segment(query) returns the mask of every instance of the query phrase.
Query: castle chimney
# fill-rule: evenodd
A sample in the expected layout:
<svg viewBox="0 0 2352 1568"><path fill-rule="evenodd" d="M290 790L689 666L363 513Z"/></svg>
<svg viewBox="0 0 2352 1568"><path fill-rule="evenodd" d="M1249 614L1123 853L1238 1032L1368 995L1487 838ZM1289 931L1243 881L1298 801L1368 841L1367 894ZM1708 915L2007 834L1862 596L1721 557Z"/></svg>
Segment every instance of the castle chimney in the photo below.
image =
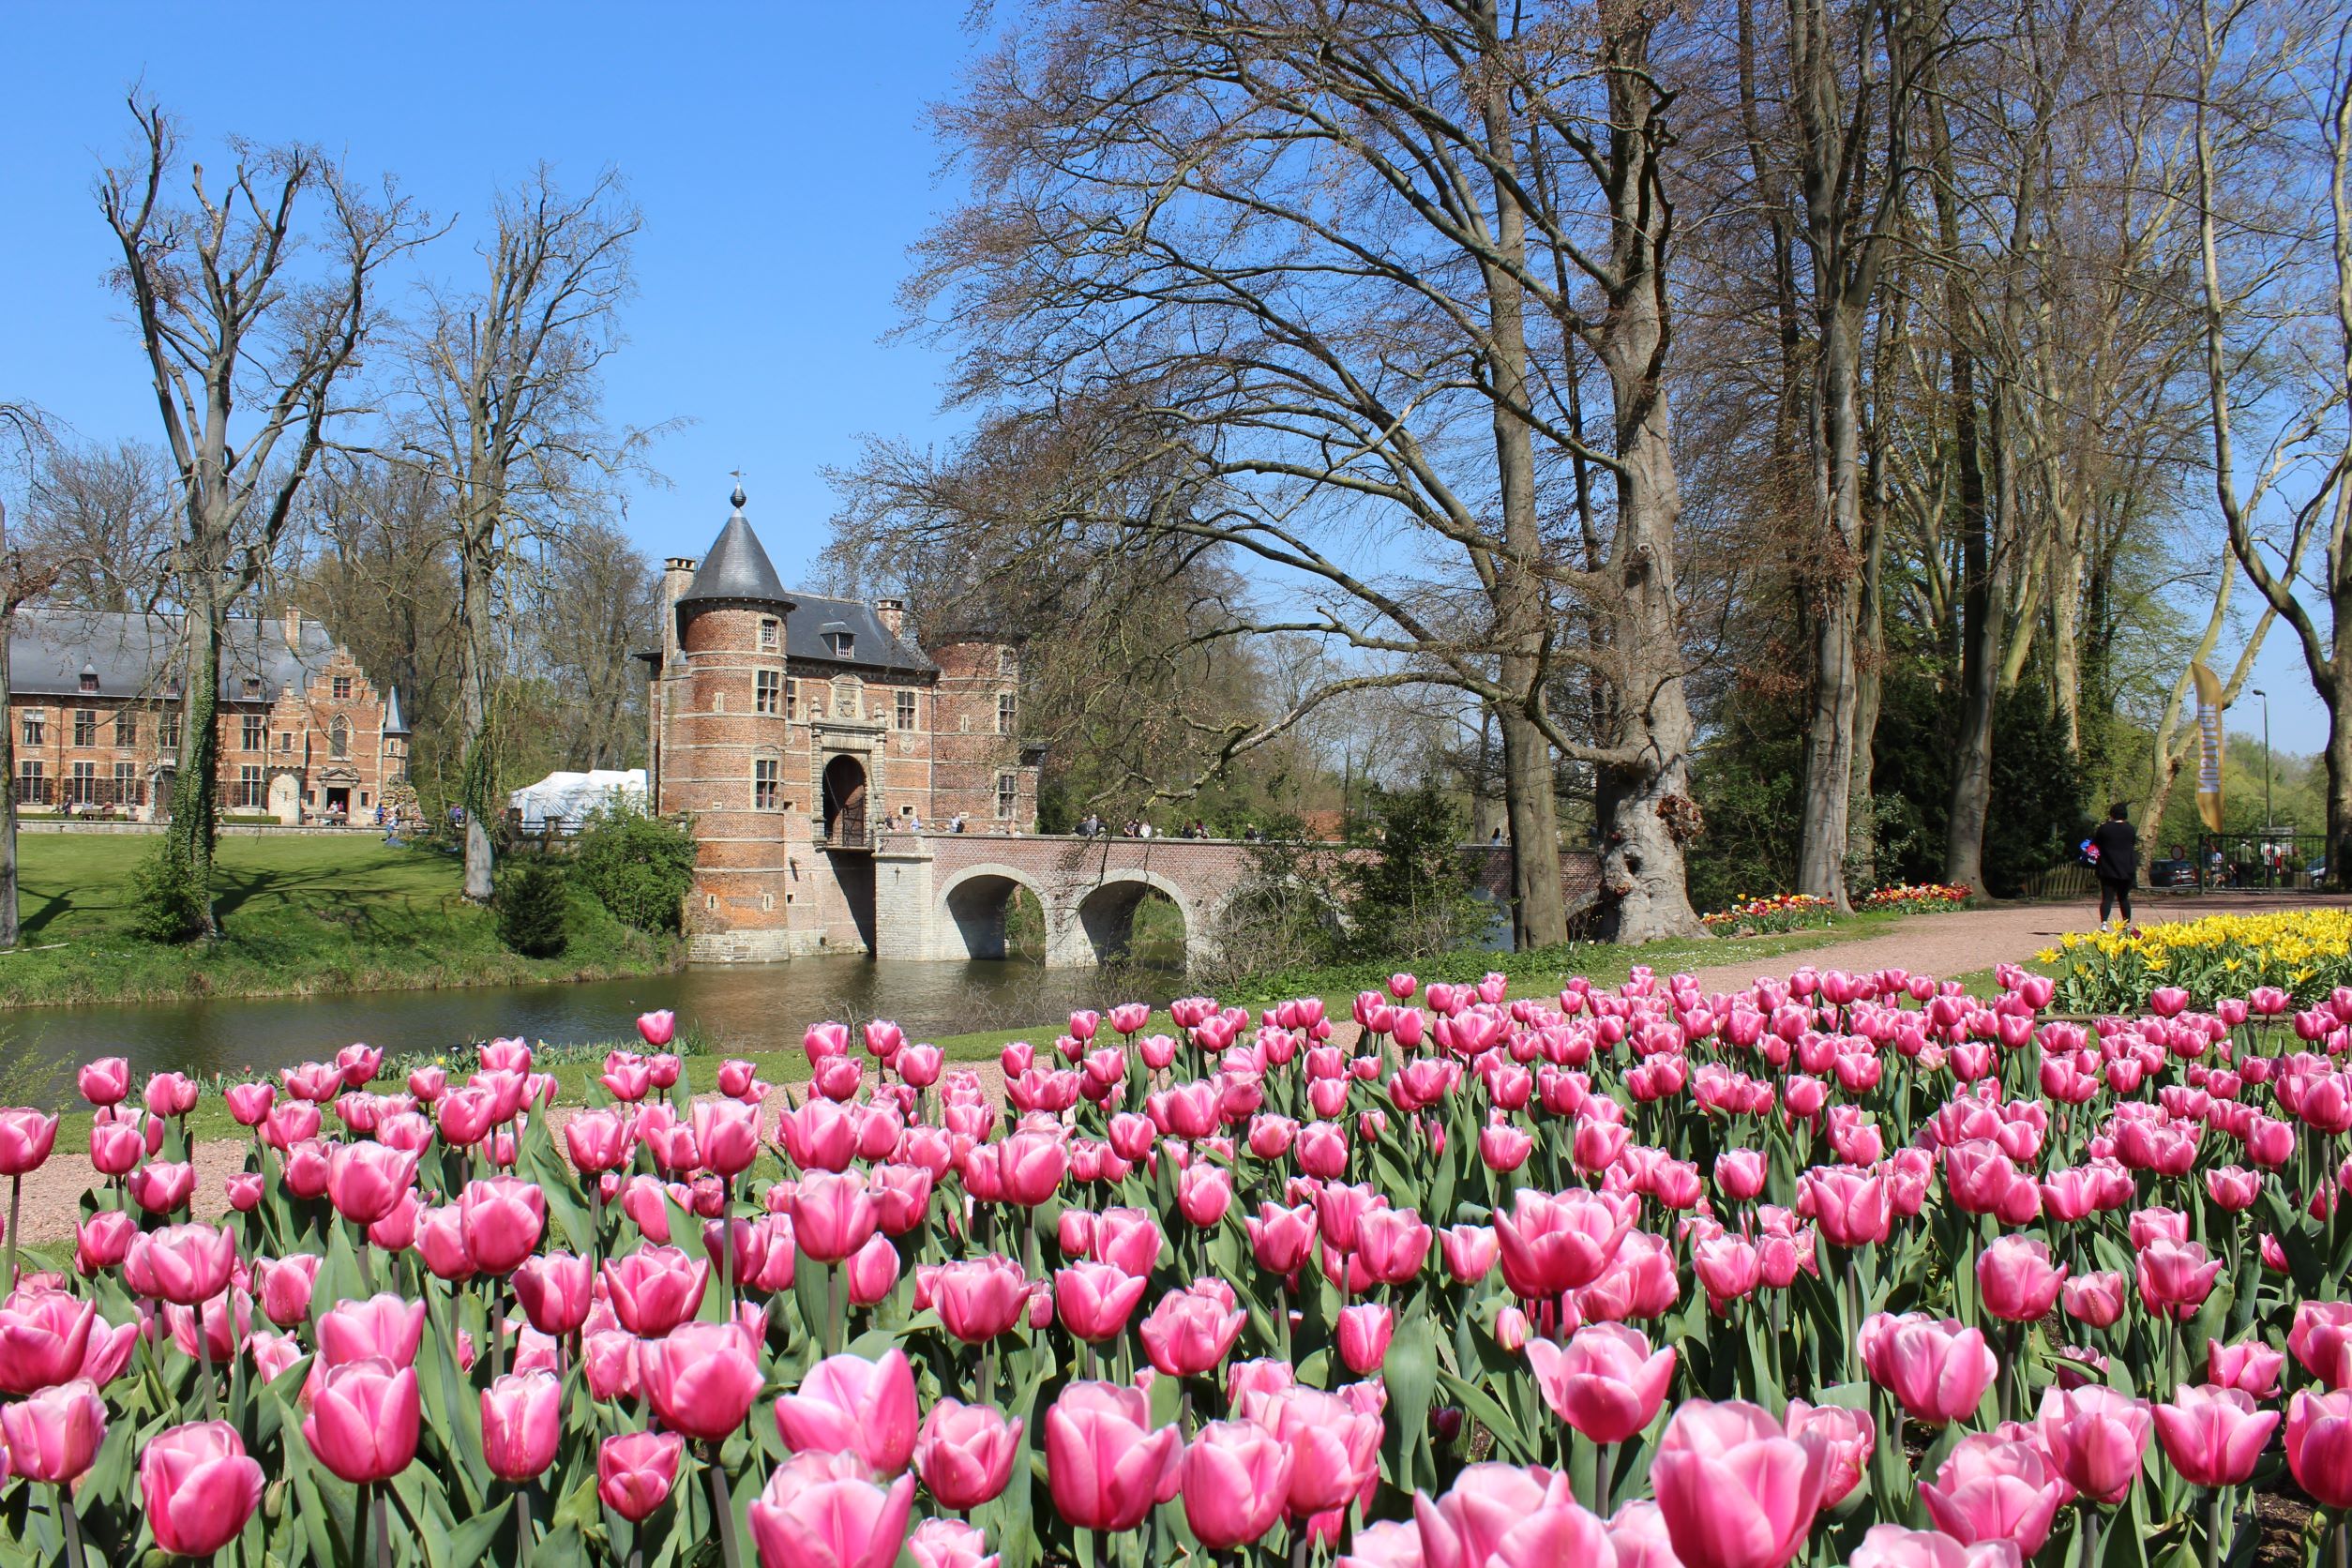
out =
<svg viewBox="0 0 2352 1568"><path fill-rule="evenodd" d="M659 597L659 615L662 642L662 668L655 672L656 677L679 657L678 632L674 606L691 583L699 563L693 557L671 557L665 560Z"/></svg>
<svg viewBox="0 0 2352 1568"><path fill-rule="evenodd" d="M283 628L285 641L290 649L299 651L303 616L298 608L288 606L283 614Z"/></svg>
<svg viewBox="0 0 2352 1568"><path fill-rule="evenodd" d="M874 611L886 631L895 639L902 637L906 614L905 600L898 597L883 597L874 601Z"/></svg>

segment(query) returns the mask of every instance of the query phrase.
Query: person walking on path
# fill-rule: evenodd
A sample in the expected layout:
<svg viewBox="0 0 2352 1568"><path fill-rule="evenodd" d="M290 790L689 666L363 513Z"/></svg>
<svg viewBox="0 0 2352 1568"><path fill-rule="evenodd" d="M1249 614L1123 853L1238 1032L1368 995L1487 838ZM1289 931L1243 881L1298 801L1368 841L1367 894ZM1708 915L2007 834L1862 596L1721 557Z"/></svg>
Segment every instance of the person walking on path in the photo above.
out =
<svg viewBox="0 0 2352 1568"><path fill-rule="evenodd" d="M2101 892L2101 925L2105 926L2118 904L2125 923L2133 921L2132 894L2137 872L2136 833L2128 820L2128 806L2119 802L2112 806L2107 820L2094 829L2089 839L2095 855L2094 869Z"/></svg>

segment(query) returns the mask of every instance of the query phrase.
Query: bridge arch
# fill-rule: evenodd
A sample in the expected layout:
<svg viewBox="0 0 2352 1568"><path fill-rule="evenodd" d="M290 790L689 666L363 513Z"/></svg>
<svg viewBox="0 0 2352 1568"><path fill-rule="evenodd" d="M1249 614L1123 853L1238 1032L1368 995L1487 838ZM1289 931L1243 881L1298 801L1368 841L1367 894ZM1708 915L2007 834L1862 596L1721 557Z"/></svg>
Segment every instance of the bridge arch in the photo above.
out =
<svg viewBox="0 0 2352 1568"><path fill-rule="evenodd" d="M1059 912L1041 886L1028 872L1005 864L986 862L960 869L946 881L939 893L941 957L998 959L1006 956L1006 926L1015 896L1024 890L1036 899L1046 917L1049 945Z"/></svg>
<svg viewBox="0 0 2352 1568"><path fill-rule="evenodd" d="M1178 882L1147 867L1111 869L1077 895L1069 918L1062 924L1061 963L1096 966L1124 956L1131 946L1135 912L1146 897L1155 893L1167 898L1174 907L1182 923L1188 954L1204 934L1193 897Z"/></svg>

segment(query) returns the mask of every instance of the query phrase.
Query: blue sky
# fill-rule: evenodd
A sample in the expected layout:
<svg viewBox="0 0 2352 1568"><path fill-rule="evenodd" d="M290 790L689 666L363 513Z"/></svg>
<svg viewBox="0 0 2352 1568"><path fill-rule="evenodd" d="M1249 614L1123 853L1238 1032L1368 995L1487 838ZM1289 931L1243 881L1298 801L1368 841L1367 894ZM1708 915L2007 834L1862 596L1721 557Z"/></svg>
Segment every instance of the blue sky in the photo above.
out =
<svg viewBox="0 0 2352 1568"><path fill-rule="evenodd" d="M953 93L962 63L983 40L964 29L966 0L885 0L880 4L664 7L412 4L269 10L249 6L52 6L0 0L0 279L12 310L0 334L0 395L38 401L86 439L155 438L155 415L132 340L104 283L112 244L89 193L94 169L127 144L126 87L143 78L200 143L230 131L264 141L310 140L340 152L355 173L397 173L406 189L460 227L424 265L471 278L468 244L490 191L544 159L577 180L610 163L624 171L645 215L627 347L610 363L608 405L616 419L637 424L686 419L651 456L671 485L632 491L627 526L650 555L701 552L724 519L730 469L744 468L755 522L787 580L806 577L835 504L820 470L851 460L862 433L941 440L958 427L937 407L942 359L921 342L889 341L908 247L956 196L925 120L927 105ZM2282 750L2314 751L2324 743L2324 716L2284 627L2268 641L2254 683L2270 691L2272 740ZM2232 714L2232 728L2259 732L2252 700Z"/></svg>
<svg viewBox="0 0 2352 1568"><path fill-rule="evenodd" d="M742 466L763 538L788 580L822 547L834 500L818 471L851 459L861 432L935 438L954 430L937 417L941 359L920 343L887 343L908 247L951 197L925 116L981 39L965 30L962 0L887 0L887 4L643 7L405 4L400 7L38 6L8 3L0 71L0 271L12 309L0 335L0 393L38 402L89 439L156 438L156 416L134 342L104 281L112 243L89 191L95 168L128 144L125 88L139 79L184 121L192 145L232 131L263 141L310 140L340 153L354 173L392 172L423 204L460 224L422 264L470 280L470 238L490 191L545 159L581 182L608 163L622 170L645 215L626 348L610 363L608 407L630 424L690 419L651 454L673 488L641 487L630 497L629 529L652 555L701 552L725 518L730 470Z"/></svg>

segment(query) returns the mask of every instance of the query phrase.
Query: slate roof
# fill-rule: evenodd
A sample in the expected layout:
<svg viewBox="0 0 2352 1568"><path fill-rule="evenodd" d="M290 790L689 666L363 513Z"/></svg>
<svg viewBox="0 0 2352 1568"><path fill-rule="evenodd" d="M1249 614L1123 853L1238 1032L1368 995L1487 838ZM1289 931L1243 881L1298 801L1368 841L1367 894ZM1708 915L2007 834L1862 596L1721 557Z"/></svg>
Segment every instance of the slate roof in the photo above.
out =
<svg viewBox="0 0 2352 1568"><path fill-rule="evenodd" d="M686 606L698 600L746 600L776 604L783 612L787 657L792 660L920 673L936 671L938 666L912 642L890 633L870 604L786 590L742 509L746 498L739 485L731 498L734 508L688 585L675 602L682 616ZM847 630L852 641L852 656L846 659L835 656L826 634Z"/></svg>
<svg viewBox="0 0 2352 1568"><path fill-rule="evenodd" d="M98 674L98 696L165 696L183 646L180 615L163 613L107 612L28 606L13 617L9 647L11 691L29 695L69 696L82 694L84 669ZM301 690L324 671L335 643L326 627L306 617L301 623L296 645L289 645L281 618L230 617L224 625L220 671L222 701L244 701L244 679L260 679L260 701L273 701L288 685Z"/></svg>
<svg viewBox="0 0 2352 1568"><path fill-rule="evenodd" d="M383 732L388 735L409 733L409 728L405 722L397 687L387 688L383 727Z"/></svg>

